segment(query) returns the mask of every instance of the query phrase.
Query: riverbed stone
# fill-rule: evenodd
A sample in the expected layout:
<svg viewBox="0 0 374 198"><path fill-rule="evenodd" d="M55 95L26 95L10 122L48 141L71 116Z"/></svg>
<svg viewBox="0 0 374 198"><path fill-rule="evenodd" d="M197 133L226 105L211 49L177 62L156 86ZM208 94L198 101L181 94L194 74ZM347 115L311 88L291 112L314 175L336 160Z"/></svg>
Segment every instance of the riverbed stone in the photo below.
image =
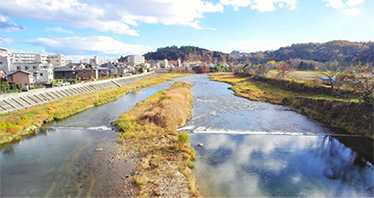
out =
<svg viewBox="0 0 374 198"><path fill-rule="evenodd" d="M100 152L98 151L103 151L103 148L96 148L95 151Z"/></svg>

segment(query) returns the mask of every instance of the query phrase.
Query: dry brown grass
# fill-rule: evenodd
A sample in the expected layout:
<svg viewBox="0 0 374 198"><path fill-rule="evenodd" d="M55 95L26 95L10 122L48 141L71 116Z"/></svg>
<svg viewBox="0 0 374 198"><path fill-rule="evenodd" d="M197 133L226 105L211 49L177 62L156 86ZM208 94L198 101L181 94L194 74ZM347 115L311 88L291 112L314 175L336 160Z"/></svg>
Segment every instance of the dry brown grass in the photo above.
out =
<svg viewBox="0 0 374 198"><path fill-rule="evenodd" d="M187 133L183 132L176 132L177 128L184 125L191 115L190 111L192 106L192 94L189 89L193 85L186 82L177 82L168 90L159 92L139 103L131 110L122 115L115 123L121 131L118 136L118 141L131 152L135 151L141 159L135 170L133 178L135 182L139 185L139 196L169 196L174 197L199 196L197 188L190 168L194 167L195 152L188 144L189 137Z"/></svg>
<svg viewBox="0 0 374 198"><path fill-rule="evenodd" d="M144 87L155 85L172 78L183 76L187 74L170 74L160 74L151 76L134 83L115 89L110 89L102 90L97 92L84 94L49 102L47 103L21 110L5 114L0 115L0 144L8 143L17 140L19 140L26 136L31 134L44 123L63 119L92 107L101 105L114 100L128 93Z"/></svg>

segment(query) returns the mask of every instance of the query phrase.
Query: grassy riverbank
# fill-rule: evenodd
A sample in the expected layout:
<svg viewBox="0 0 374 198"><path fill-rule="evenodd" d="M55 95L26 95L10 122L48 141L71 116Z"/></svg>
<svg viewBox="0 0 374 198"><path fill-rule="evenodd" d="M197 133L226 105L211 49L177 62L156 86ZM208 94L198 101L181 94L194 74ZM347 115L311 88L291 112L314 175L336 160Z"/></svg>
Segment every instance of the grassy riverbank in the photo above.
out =
<svg viewBox="0 0 374 198"><path fill-rule="evenodd" d="M210 73L211 80L225 82L233 85L232 90L234 91L235 95L257 101L263 101L275 104L282 104L282 100L286 97L301 97L314 99L335 100L343 100L336 97L324 94L315 94L296 92L285 90L278 87L273 86L264 82L255 80L250 77L240 76L235 75L231 73Z"/></svg>
<svg viewBox="0 0 374 198"><path fill-rule="evenodd" d="M189 138L188 134L184 132L176 132L177 128L184 125L191 115L192 99L192 94L189 89L193 84L186 82L177 82L169 89L165 91L161 91L155 94L143 101L138 103L133 109L120 116L118 120L114 122L121 131L118 136L118 140L128 152L133 153L140 158L140 162L135 169L135 173L132 178L138 186L138 196L152 196L180 197L197 196L198 192L195 185L195 180L191 173L191 169L194 165L195 152L188 144Z"/></svg>
<svg viewBox="0 0 374 198"><path fill-rule="evenodd" d="M184 76L186 74L158 74L146 78L126 86L115 89L110 89L102 90L97 92L84 94L45 103L40 105L9 113L0 115L0 144L8 143L14 141L19 140L28 135L32 134L44 123L63 119L67 117L83 111L89 108L103 104L114 100L128 93L144 87L155 85L172 78Z"/></svg>
<svg viewBox="0 0 374 198"><path fill-rule="evenodd" d="M320 94L314 94L298 91L292 91L279 88L263 81L256 80L250 77L241 76L230 73L212 73L210 75L212 80L225 82L231 84L235 95L257 101L261 101L288 106L293 108L297 111L314 119L324 124L335 132L342 133L347 133L366 136L373 139L373 106L362 103L358 103L357 100L350 100L338 98L330 95Z"/></svg>

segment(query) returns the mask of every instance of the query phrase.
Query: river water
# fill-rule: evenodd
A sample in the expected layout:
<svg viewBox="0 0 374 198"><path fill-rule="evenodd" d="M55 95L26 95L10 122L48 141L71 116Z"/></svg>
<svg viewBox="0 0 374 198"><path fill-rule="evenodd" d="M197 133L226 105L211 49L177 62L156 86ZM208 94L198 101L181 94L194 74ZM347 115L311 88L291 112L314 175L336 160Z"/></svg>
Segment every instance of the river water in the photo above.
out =
<svg viewBox="0 0 374 198"><path fill-rule="evenodd" d="M203 196L218 197L352 197L374 197L374 172L372 164L355 152L330 136L330 132L318 123L304 116L291 111L285 107L261 102L253 101L234 96L232 91L227 89L231 86L224 83L209 81L207 76L201 75L190 81L196 85L192 89L194 100L191 119L183 129L191 132L191 144L197 152L197 158L195 170L198 185ZM360 141L359 137L348 137L352 141ZM204 145L201 147L197 146L198 142Z"/></svg>
<svg viewBox="0 0 374 198"><path fill-rule="evenodd" d="M43 127L39 132L39 134L25 139L18 143L3 146L0 155L1 168L0 189L0 197L7 197L109 197L130 196L133 194L123 191L131 189L132 185L124 186L124 181L127 175L131 174L131 170L135 165L130 158L117 159L115 153L118 148L116 142L117 132L112 127L111 122L117 119L123 113L131 109L136 103L141 101L161 90L169 88L173 81L167 81L153 87L144 88L126 95L115 101L105 104L101 106L92 108L61 121L49 124ZM98 152L95 150L100 147L104 150Z"/></svg>
<svg viewBox="0 0 374 198"><path fill-rule="evenodd" d="M374 197L374 173L372 164L358 154L329 135L329 131L319 124L284 107L260 102L251 101L234 96L228 84L210 81L206 75L195 75L177 79L189 81L196 85L191 89L194 95L194 104L192 110L192 117L183 129L190 132L191 144L197 152L195 172L198 185L203 196L236 197L270 197L274 196L293 197L307 196L328 197ZM145 88L129 94L113 102L93 108L62 121L45 126L38 135L27 138L18 143L3 146L0 155L1 168L0 193L1 197L64 197L68 196L89 197L128 196L133 195L122 190L131 189L132 185L124 186L123 182L135 163L131 164L129 159L115 160L113 154L116 149L116 134L110 123L117 119L119 115L130 109L138 102L158 91L169 87L174 82L168 81L154 87ZM96 152L95 148L103 148L102 152ZM195 145L202 143L202 148ZM353 140L357 137L347 137Z"/></svg>

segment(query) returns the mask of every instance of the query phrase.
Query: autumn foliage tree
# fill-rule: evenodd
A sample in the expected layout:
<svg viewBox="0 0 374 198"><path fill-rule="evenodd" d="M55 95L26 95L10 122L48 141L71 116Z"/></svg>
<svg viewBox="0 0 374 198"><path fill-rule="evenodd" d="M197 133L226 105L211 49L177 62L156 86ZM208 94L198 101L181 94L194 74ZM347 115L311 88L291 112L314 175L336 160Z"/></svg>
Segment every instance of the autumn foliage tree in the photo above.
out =
<svg viewBox="0 0 374 198"><path fill-rule="evenodd" d="M206 66L196 66L198 67L194 67L193 70L197 73L205 73L208 69L208 67Z"/></svg>
<svg viewBox="0 0 374 198"><path fill-rule="evenodd" d="M284 79L285 76L292 71L292 69L289 63L282 61L281 61L277 63L276 66L275 65L277 71L276 78L283 79Z"/></svg>

